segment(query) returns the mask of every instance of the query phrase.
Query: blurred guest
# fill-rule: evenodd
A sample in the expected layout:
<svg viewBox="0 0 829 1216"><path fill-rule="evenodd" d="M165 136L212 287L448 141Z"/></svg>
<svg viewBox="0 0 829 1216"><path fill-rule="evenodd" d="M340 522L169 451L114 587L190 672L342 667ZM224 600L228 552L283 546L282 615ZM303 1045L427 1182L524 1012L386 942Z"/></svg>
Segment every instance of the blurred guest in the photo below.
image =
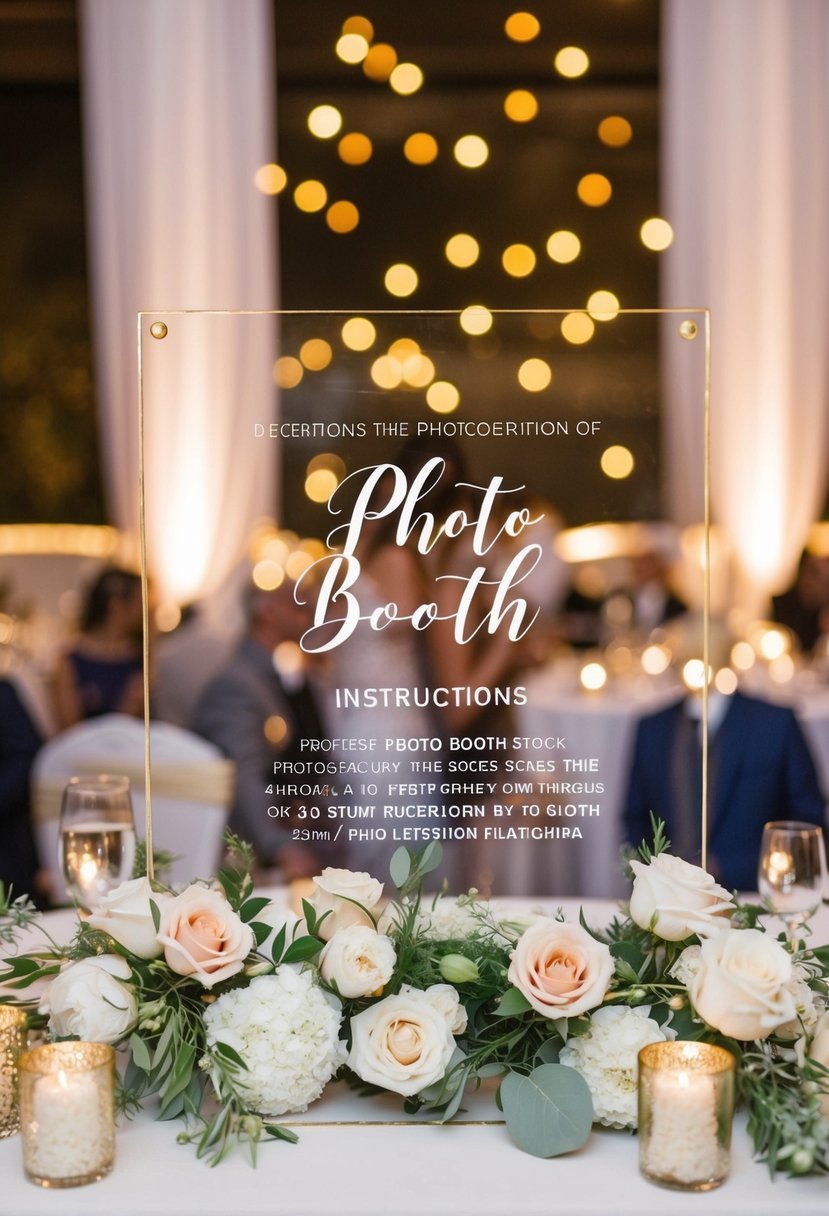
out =
<svg viewBox="0 0 829 1216"><path fill-rule="evenodd" d="M7 891L13 886L13 896L27 894L36 897L38 888L38 860L30 817L29 778L32 762L43 740L12 682L3 678L0 682L0 880Z"/></svg>
<svg viewBox="0 0 829 1216"><path fill-rule="evenodd" d="M714 690L709 694L708 807L708 869L725 888L755 890L763 826L767 821L793 819L825 826L824 802L814 761L793 709L735 692L728 697ZM625 840L635 846L651 835L650 814L665 821L673 852L698 865L701 857L702 754L701 749L701 694L689 694L659 712L642 718L637 729L623 821ZM715 650L727 653L724 644L715 643L710 653L712 665L717 666Z"/></svg>
<svg viewBox="0 0 829 1216"><path fill-rule="evenodd" d="M141 580L137 574L115 567L107 567L96 579L88 591L81 616L79 636L59 659L55 676L55 697L58 726L64 729L80 721L109 713L121 713L140 716L143 711L142 611Z"/></svg>
<svg viewBox="0 0 829 1216"><path fill-rule="evenodd" d="M829 556L821 556L804 550L801 556L795 582L788 590L772 598L774 620L792 630L804 651L811 651L822 636L829 633Z"/></svg>
<svg viewBox="0 0 829 1216"><path fill-rule="evenodd" d="M312 688L309 684L297 640L308 625L307 609L294 601L292 584L286 581L277 591L250 589L247 602L248 623L245 635L223 669L208 683L196 706L191 728L218 746L235 765L234 795L229 827L253 845L258 861L265 867L278 867L287 880L317 874L321 860L305 845L292 842L291 821L268 817L269 805L289 806L292 796L267 795L267 786L295 786L298 779L287 770L284 776L274 775L274 761L293 762L301 758L301 739L320 739L324 733Z"/></svg>

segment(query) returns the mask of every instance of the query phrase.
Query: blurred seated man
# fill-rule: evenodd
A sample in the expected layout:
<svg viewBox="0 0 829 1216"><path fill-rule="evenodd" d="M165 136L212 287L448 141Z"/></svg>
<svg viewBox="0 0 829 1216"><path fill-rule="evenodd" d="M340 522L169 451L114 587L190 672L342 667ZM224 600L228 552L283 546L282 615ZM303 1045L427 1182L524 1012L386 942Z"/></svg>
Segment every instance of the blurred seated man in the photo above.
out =
<svg viewBox="0 0 829 1216"><path fill-rule="evenodd" d="M793 709L735 692L727 696L712 690L709 695L708 855L707 868L725 888L755 891L763 825L772 820L797 820L825 826L824 799L812 756ZM634 847L651 835L650 814L665 821L672 852L695 864L701 864L701 694L688 694L661 711L642 718L637 728L623 820L624 839ZM710 656L713 667L723 666L729 649L722 635L711 644Z"/></svg>
<svg viewBox="0 0 829 1216"><path fill-rule="evenodd" d="M274 761L299 761L301 738L321 738L324 733L313 695L301 664L302 655L297 642L307 624L305 608L294 603L293 584L286 582L274 592L250 588L247 603L248 626L245 635L225 666L209 681L197 704L191 726L195 732L217 745L235 764L234 797L229 826L235 833L253 845L258 861L265 867L278 867L287 880L319 873L320 861L306 845L292 843L290 821L268 817L269 806L287 806L292 799L266 793L267 786L296 785L297 778L288 771L282 776L274 773ZM293 661L278 669L279 649Z"/></svg>
<svg viewBox="0 0 829 1216"><path fill-rule="evenodd" d="M0 879L7 893L12 886L12 897L27 894L36 899L38 892L38 858L30 819L29 780L31 765L42 741L32 719L12 682L3 678L0 682Z"/></svg>

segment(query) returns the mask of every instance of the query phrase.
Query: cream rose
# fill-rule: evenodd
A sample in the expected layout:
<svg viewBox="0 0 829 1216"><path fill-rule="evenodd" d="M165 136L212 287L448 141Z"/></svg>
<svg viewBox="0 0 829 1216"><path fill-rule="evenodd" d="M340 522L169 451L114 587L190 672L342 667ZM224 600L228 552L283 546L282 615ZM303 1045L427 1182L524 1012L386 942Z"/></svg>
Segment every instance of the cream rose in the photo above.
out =
<svg viewBox="0 0 829 1216"><path fill-rule="evenodd" d="M329 984L334 985L341 996L349 998L363 997L378 992L387 984L393 972L396 960L395 949L390 939L365 925L355 924L337 931L322 950L319 962L321 977Z"/></svg>
<svg viewBox="0 0 829 1216"><path fill-rule="evenodd" d="M461 1002L458 992L450 983L437 983L422 991L433 1006L445 1019L454 1037L461 1034L467 1029L468 1015L466 1009ZM406 994L413 991L421 991L404 984L401 988L401 994Z"/></svg>
<svg viewBox="0 0 829 1216"><path fill-rule="evenodd" d="M170 895L153 893L149 879L145 876L126 881L102 898L93 910L86 922L90 927L105 932L123 947L140 958L149 959L159 957L164 949L158 938L150 907L150 899L154 901L160 910L170 901Z"/></svg>
<svg viewBox="0 0 829 1216"><path fill-rule="evenodd" d="M630 918L643 929L650 929L663 940L681 941L692 935L709 936L727 929L734 905L729 892L717 884L711 875L704 870L670 854L664 853L655 856L648 865L635 860L630 863L635 876L630 902Z"/></svg>
<svg viewBox="0 0 829 1216"><path fill-rule="evenodd" d="M808 1049L808 1056L829 1069L829 1011L822 1014L816 1025L813 1037ZM823 1118L829 1121L829 1091L821 1095L820 1101Z"/></svg>
<svg viewBox="0 0 829 1216"><path fill-rule="evenodd" d="M608 946L596 940L581 926L544 917L536 921L519 939L512 954L508 978L538 1012L552 1018L576 1016L601 1004L614 973L614 963Z"/></svg>
<svg viewBox="0 0 829 1216"><path fill-rule="evenodd" d="M701 945L698 967L690 982L689 991L696 1012L710 1025L727 1036L746 1041L766 1038L772 1031L796 1016L795 998L786 986L792 977L792 958L779 942L759 929L733 930L705 940Z"/></svg>
<svg viewBox="0 0 829 1216"><path fill-rule="evenodd" d="M364 1081L405 1096L418 1093L444 1076L454 1050L454 1039L447 1021L422 990L411 989L404 993L383 999L351 1018L352 1044L347 1064Z"/></svg>
<svg viewBox="0 0 829 1216"><path fill-rule="evenodd" d="M358 924L374 928L374 921L369 913L378 903L382 895L383 885L367 873L329 867L314 879L314 891L308 899L318 917L326 916L319 928L319 936L324 940L329 941L336 932L351 925Z"/></svg>
<svg viewBox="0 0 829 1216"><path fill-rule="evenodd" d="M48 1012L51 1032L60 1037L76 1036L81 1040L105 1043L116 1043L126 1036L137 1020L137 1002L128 982L131 975L130 965L120 955L101 955L71 963L50 984L40 1011Z"/></svg>
<svg viewBox="0 0 829 1216"><path fill-rule="evenodd" d="M192 976L209 988L240 971L255 942L252 931L231 908L223 893L194 884L172 899L163 909L158 936L163 948L166 962L175 973L185 976Z"/></svg>

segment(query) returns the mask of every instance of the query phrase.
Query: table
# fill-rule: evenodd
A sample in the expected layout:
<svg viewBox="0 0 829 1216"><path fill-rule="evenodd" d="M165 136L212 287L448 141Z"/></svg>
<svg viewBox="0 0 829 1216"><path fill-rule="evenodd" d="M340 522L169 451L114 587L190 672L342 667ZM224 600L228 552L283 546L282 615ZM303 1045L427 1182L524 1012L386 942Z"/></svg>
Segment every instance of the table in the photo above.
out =
<svg viewBox="0 0 829 1216"><path fill-rule="evenodd" d="M176 1123L155 1123L148 1109L118 1130L115 1171L99 1184L57 1192L39 1190L23 1178L18 1137L0 1143L0 1216L189 1216L256 1216L278 1212L291 1216L452 1216L464 1212L480 1216L598 1216L661 1216L667 1210L682 1216L762 1216L784 1212L799 1216L827 1216L829 1178L770 1181L765 1167L753 1162L743 1119L738 1116L734 1132L731 1176L723 1187L706 1196L665 1191L644 1181L638 1173L637 1140L625 1133L596 1130L581 1151L547 1161L531 1157L516 1149L503 1126L451 1125L319 1125L322 1118L342 1118L339 1098L326 1096L309 1111L297 1145L274 1143L261 1146L256 1170L240 1152L213 1169L196 1160L193 1147L176 1145ZM404 1117L396 1099L387 1101L350 1099L365 1120ZM590 900L583 904L588 921L606 920L613 905ZM814 921L816 940L829 940L829 908L823 908ZM56 934L70 923L65 912L49 922ZM577 901L561 901L566 916L574 917Z"/></svg>

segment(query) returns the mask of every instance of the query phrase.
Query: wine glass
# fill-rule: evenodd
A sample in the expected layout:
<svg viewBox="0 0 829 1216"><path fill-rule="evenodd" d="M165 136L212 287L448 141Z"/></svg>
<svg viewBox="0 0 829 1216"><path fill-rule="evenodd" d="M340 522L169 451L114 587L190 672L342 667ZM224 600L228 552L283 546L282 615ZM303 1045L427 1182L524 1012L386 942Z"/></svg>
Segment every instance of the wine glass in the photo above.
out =
<svg viewBox="0 0 829 1216"><path fill-rule="evenodd" d="M59 860L69 893L81 908L90 911L106 894L131 877L135 855L136 839L128 777L103 774L93 777L73 777L64 790L60 815L60 843Z"/></svg>
<svg viewBox="0 0 829 1216"><path fill-rule="evenodd" d="M799 928L815 913L824 896L826 880L826 860L823 833L819 826L797 821L775 821L764 824L758 873L758 889L767 908L785 922L790 939L794 939Z"/></svg>

